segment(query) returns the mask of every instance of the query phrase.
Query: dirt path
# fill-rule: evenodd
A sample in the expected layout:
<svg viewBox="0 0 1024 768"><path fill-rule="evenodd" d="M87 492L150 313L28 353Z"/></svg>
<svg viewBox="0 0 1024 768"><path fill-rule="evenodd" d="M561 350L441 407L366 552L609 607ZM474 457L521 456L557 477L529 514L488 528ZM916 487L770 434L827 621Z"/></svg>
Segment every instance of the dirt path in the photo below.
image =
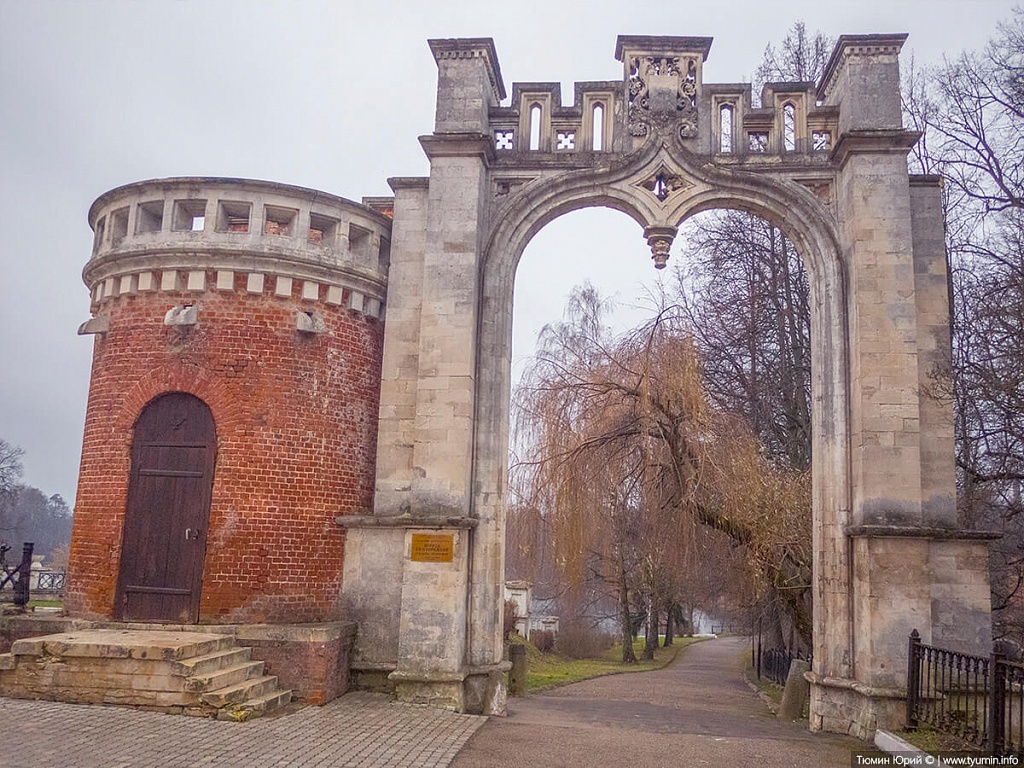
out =
<svg viewBox="0 0 1024 768"><path fill-rule="evenodd" d="M548 693L510 700L508 718L493 718L476 732L451 765L457 768L479 768L530 765L546 768L584 766L718 766L740 768L745 766L847 768L851 765L851 751L868 746L854 739L808 732L806 725L777 722L741 678L741 655L747 644L739 637L700 642L686 649L677 661L665 669L646 673L613 675L558 688Z"/></svg>

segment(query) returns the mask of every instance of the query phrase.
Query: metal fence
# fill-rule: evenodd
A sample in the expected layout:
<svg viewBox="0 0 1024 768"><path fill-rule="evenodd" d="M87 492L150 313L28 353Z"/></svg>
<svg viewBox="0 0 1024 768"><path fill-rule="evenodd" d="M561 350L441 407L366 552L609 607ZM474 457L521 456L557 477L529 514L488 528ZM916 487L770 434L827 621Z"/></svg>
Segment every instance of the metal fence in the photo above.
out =
<svg viewBox="0 0 1024 768"><path fill-rule="evenodd" d="M909 640L906 716L908 728L926 724L996 754L1024 754L1024 665L1007 660L1004 654L994 652L987 658L922 644L918 630L913 630Z"/></svg>
<svg viewBox="0 0 1024 768"><path fill-rule="evenodd" d="M36 583L34 590L44 593L62 595L65 587L66 577L66 571L40 571L36 577Z"/></svg>
<svg viewBox="0 0 1024 768"><path fill-rule="evenodd" d="M794 659L802 659L806 658L800 653L794 654L784 649L771 649L763 650L758 642L754 664L758 679L764 677L781 686L785 686L788 676L791 663ZM805 660L812 662L809 654Z"/></svg>
<svg viewBox="0 0 1024 768"><path fill-rule="evenodd" d="M0 545L0 591L8 585L12 587L14 594L14 604L20 606L26 606L29 600L29 584L31 572L32 556L34 545L31 541L23 544L23 549L20 561L17 565L7 565L6 556L11 547L5 544Z"/></svg>

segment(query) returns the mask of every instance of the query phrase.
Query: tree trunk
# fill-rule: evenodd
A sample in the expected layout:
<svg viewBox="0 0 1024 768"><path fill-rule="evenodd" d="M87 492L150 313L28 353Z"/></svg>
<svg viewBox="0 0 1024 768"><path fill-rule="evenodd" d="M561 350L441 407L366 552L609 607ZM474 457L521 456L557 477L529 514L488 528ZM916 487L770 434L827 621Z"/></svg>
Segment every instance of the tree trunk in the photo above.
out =
<svg viewBox="0 0 1024 768"><path fill-rule="evenodd" d="M643 656L645 660L653 660L658 643L659 613L656 602L652 598L649 602L645 644Z"/></svg>
<svg viewBox="0 0 1024 768"><path fill-rule="evenodd" d="M636 663L637 659L633 647L633 624L630 612L628 589L625 570L623 567L620 571L619 596L620 620L620 633L622 645L622 663Z"/></svg>
<svg viewBox="0 0 1024 768"><path fill-rule="evenodd" d="M674 612L674 605L669 605L667 610L665 638L663 642L663 647L667 647L673 645L674 633L674 624L673 620Z"/></svg>

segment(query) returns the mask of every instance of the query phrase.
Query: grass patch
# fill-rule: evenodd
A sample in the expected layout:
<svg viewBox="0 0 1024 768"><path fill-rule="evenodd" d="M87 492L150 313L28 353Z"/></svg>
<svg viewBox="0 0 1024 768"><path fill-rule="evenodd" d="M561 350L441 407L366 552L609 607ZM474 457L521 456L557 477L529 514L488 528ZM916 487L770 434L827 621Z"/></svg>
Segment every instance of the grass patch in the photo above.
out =
<svg viewBox="0 0 1024 768"><path fill-rule="evenodd" d="M750 657L749 651L744 651L740 656L740 664L743 668L744 675L748 682L752 685L760 692L769 698L777 705L781 703L782 698L784 691L784 687L777 684L770 680L765 676L758 678Z"/></svg>
<svg viewBox="0 0 1024 768"><path fill-rule="evenodd" d="M28 604L28 608L63 608L63 601L58 599L31 599Z"/></svg>
<svg viewBox="0 0 1024 768"><path fill-rule="evenodd" d="M547 688L576 682L604 675L648 671L662 668L675 659L679 652L688 645L696 642L701 638L677 637L670 647L657 647L654 660L648 661L641 660L634 664L621 663L622 645L617 644L608 649L600 659L570 659L554 653L543 654L531 644L519 639L513 641L525 644L527 649L527 691L532 692ZM644 639L634 640L634 651L638 658L642 659Z"/></svg>

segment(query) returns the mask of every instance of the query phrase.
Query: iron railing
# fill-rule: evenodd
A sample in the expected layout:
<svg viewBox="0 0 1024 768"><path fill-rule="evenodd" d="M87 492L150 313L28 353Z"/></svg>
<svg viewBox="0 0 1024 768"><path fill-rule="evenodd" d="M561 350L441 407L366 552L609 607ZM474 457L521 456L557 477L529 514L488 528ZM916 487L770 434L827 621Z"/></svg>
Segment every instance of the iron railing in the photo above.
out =
<svg viewBox="0 0 1024 768"><path fill-rule="evenodd" d="M66 571L44 571L39 573L37 579L36 590L40 592L53 593L63 593L65 587L66 575Z"/></svg>
<svg viewBox="0 0 1024 768"><path fill-rule="evenodd" d="M10 549L10 545L0 544L0 591L10 583L14 593L14 602L16 606L25 607L29 601L29 584L31 572L32 556L34 546L33 542L24 542L21 559L18 565L10 566L6 563L5 555Z"/></svg>
<svg viewBox="0 0 1024 768"><path fill-rule="evenodd" d="M784 649L773 649L763 650L758 643L756 657L754 665L758 679L765 677L778 685L785 686L793 659L805 659L811 663L811 655L804 656L800 653L794 654Z"/></svg>
<svg viewBox="0 0 1024 768"><path fill-rule="evenodd" d="M994 652L987 658L922 644L918 630L913 630L909 640L906 715L908 729L924 724L958 737L995 755L1024 754L1024 665L1009 661L1003 654Z"/></svg>

